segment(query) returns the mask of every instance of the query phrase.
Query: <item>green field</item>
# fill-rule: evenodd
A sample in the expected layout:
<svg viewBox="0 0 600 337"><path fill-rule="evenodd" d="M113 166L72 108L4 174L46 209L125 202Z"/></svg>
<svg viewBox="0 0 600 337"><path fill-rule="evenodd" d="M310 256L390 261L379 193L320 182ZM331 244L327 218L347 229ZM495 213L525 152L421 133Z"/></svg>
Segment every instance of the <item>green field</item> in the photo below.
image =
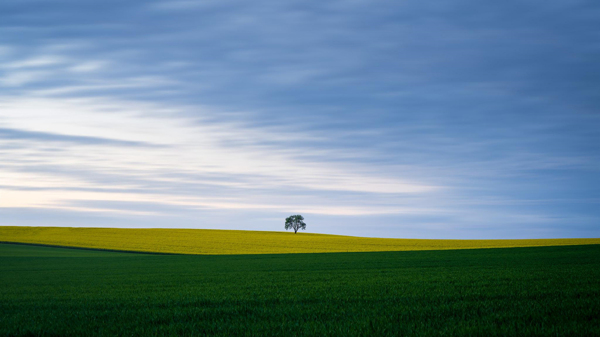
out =
<svg viewBox="0 0 600 337"><path fill-rule="evenodd" d="M0 336L201 336L205 335L240 336L278 335L283 336L453 336L457 335L498 336L544 335L549 336L600 335L600 245L464 250L393 252L257 255L159 255L109 252L8 244L0 244Z"/></svg>

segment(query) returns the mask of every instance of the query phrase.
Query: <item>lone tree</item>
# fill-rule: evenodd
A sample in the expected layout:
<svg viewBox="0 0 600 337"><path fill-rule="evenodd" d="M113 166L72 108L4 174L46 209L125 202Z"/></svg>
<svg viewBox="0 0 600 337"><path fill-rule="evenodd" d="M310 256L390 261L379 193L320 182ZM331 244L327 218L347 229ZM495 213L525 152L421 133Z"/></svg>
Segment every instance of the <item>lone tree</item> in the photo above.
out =
<svg viewBox="0 0 600 337"><path fill-rule="evenodd" d="M304 218L300 215L292 215L288 217L287 217L285 221L285 229L287 230L291 228L293 229L296 234L299 229L305 230L307 225L303 222Z"/></svg>

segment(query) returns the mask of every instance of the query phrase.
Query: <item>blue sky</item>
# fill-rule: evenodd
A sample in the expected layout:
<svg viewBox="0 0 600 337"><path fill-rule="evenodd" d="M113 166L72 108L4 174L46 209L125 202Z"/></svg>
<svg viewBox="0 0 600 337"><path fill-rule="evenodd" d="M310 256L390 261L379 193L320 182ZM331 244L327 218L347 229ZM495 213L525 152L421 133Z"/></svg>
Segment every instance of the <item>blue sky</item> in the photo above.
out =
<svg viewBox="0 0 600 337"><path fill-rule="evenodd" d="M301 213L306 219L308 232L381 237L439 238L535 238L600 236L600 5L597 1L455 1L435 4L421 1L157 1L7 0L0 2L0 225L212 228L258 230L283 230L286 215Z"/></svg>

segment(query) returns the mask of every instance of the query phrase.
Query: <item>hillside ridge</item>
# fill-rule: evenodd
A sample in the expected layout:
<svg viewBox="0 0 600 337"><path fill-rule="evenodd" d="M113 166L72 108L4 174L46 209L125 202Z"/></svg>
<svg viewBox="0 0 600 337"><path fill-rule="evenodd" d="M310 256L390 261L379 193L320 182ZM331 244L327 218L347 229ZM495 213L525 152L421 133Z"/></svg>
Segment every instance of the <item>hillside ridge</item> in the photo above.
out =
<svg viewBox="0 0 600 337"><path fill-rule="evenodd" d="M554 246L600 244L600 238L574 239L520 239L498 240L454 240L373 238L325 234L234 230L196 229L71 227L38 227L0 226L0 241L10 243L36 244L62 247L98 249L103 250L153 253L218 255L249 254L314 253L437 250Z"/></svg>

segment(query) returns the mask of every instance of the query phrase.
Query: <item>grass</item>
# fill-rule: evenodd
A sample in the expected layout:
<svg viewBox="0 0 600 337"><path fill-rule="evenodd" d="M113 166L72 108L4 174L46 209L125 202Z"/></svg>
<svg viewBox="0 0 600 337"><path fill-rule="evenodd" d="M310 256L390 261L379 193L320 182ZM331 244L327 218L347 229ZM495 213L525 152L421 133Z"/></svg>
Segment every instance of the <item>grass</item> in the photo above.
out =
<svg viewBox="0 0 600 337"><path fill-rule="evenodd" d="M352 252L434 250L515 247L574 245L587 244L600 244L600 239L547 239L525 240L436 240L371 238L304 233L253 231L182 229L130 229L96 228L40 227L18 227L0 226L0 242L15 242L115 250L187 254L260 254Z"/></svg>
<svg viewBox="0 0 600 337"><path fill-rule="evenodd" d="M0 244L0 336L56 336L75 335L98 336L269 336L462 336L600 336L600 245L496 249L395 252L256 255L158 255L110 252L8 244Z"/></svg>

